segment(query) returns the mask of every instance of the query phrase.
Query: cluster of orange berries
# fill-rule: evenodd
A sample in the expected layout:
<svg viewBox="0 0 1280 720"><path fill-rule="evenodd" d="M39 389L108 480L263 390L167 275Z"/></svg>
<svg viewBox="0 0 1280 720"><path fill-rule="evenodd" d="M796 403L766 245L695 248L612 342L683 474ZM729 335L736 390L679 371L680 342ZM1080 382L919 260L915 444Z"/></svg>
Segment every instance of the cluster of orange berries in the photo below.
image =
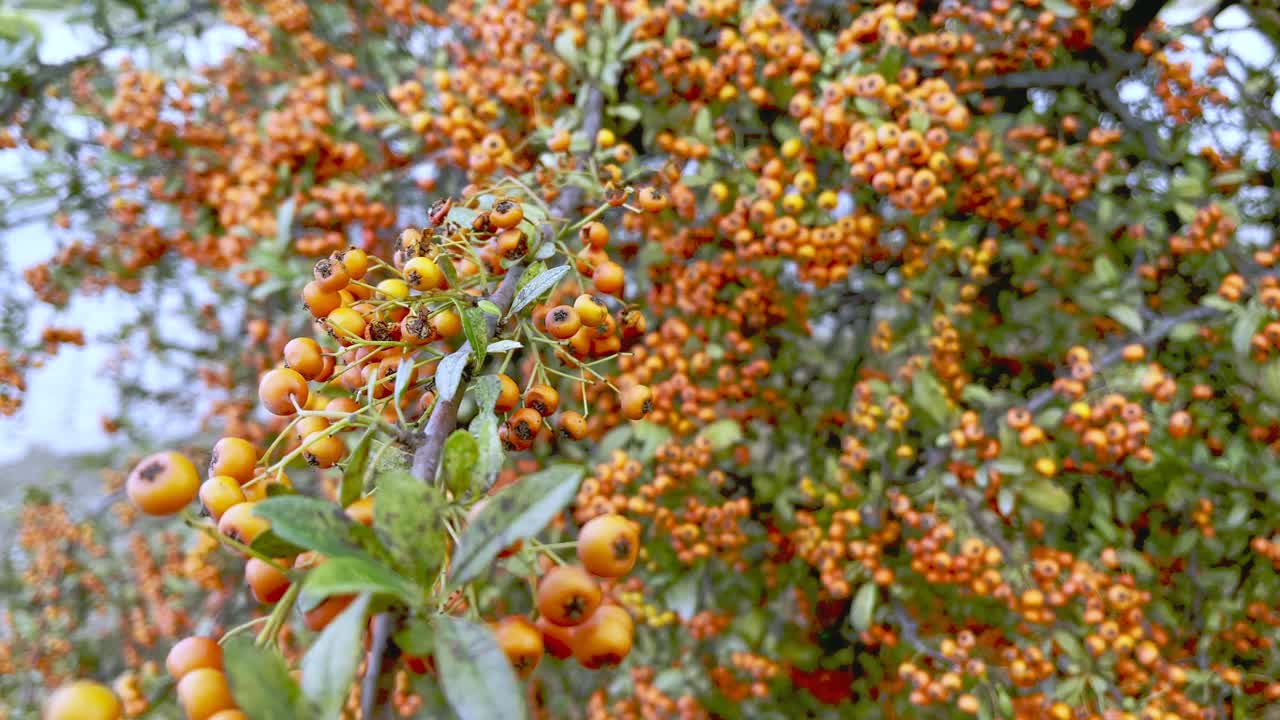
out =
<svg viewBox="0 0 1280 720"><path fill-rule="evenodd" d="M705 720L708 716L706 711L692 694L687 693L674 698L657 685L654 667L632 667L630 678L633 686L629 696L621 698L609 705L605 690L598 690L591 695L586 707L586 717L590 720L645 720L649 718L677 718L681 720Z"/></svg>
<svg viewBox="0 0 1280 720"><path fill-rule="evenodd" d="M620 515L608 514L594 518L581 527L576 545L580 565L556 565L543 574L538 582L535 600L538 616L534 622L521 615L507 616L496 624L495 632L498 642L521 677L529 677L545 653L559 659L574 657L584 668L595 669L617 666L630 653L634 632L633 618L622 606L605 602L597 579L614 580L628 573L634 566L640 550L638 526Z"/></svg>
<svg viewBox="0 0 1280 720"><path fill-rule="evenodd" d="M1147 443L1153 429L1142 405L1127 399L1119 393L1109 393L1092 403L1078 401L1071 403L1063 417L1063 426L1076 434L1082 447L1092 453L1092 459L1081 459L1077 467L1083 472L1095 472L1101 466L1116 464L1131 456L1143 462L1149 462L1154 455ZM1169 421L1168 428L1170 435L1176 438L1186 436L1191 430L1191 416L1184 412L1174 412Z"/></svg>

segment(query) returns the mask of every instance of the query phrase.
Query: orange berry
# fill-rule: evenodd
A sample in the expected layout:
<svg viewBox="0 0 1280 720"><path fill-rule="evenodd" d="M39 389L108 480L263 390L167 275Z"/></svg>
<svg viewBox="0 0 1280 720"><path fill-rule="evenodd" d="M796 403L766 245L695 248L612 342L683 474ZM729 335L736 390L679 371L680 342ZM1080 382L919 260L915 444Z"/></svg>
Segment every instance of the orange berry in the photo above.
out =
<svg viewBox="0 0 1280 720"><path fill-rule="evenodd" d="M131 472L126 483L126 492L132 504L144 513L152 515L168 515L178 512L195 498L199 492L200 482L195 466L184 456L174 451L155 453L143 459Z"/></svg>

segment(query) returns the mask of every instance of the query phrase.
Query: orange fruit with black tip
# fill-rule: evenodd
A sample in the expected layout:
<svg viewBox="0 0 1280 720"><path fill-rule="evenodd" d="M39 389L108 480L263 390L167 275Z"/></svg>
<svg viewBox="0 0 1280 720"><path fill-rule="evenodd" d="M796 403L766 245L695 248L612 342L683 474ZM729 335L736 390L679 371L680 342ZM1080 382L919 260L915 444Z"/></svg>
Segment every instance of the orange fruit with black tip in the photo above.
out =
<svg viewBox="0 0 1280 720"><path fill-rule="evenodd" d="M557 428L561 437L574 440L579 440L586 436L587 432L587 424L585 418L579 413L575 411L563 411L557 421Z"/></svg>
<svg viewBox="0 0 1280 720"><path fill-rule="evenodd" d="M350 282L350 275L343 262L332 258L323 258L316 262L313 268L314 280L322 290L334 292L344 289Z"/></svg>
<svg viewBox="0 0 1280 720"><path fill-rule="evenodd" d="M510 377L504 373L497 374L500 385L499 393L494 407L494 411L499 414L508 412L515 408L519 402L520 398L520 389L516 382Z"/></svg>
<svg viewBox="0 0 1280 720"><path fill-rule="evenodd" d="M152 515L169 515L178 512L194 499L199 492L200 482L195 466L184 456L174 451L166 451L147 456L131 472L126 483L126 492L132 504L144 513Z"/></svg>
<svg viewBox="0 0 1280 720"><path fill-rule="evenodd" d="M544 384L533 385L525 394L524 401L525 406L536 411L543 417L549 417L555 413L559 405L559 393L551 386Z"/></svg>
<svg viewBox="0 0 1280 720"><path fill-rule="evenodd" d="M616 578L625 575L634 567L639 549L639 531L634 523L620 515L611 513L598 516L588 521L580 530L577 542L577 554L584 568L593 575L606 578Z"/></svg>
<svg viewBox="0 0 1280 720"><path fill-rule="evenodd" d="M527 678L536 668L542 657L544 650L542 633L524 616L512 615L504 618L493 627L495 638L520 678Z"/></svg>
<svg viewBox="0 0 1280 720"><path fill-rule="evenodd" d="M587 621L574 629L572 640L574 655L581 665L589 669L618 666L630 652L634 636L634 625L630 614L624 609L616 605L603 605Z"/></svg>
<svg viewBox="0 0 1280 720"><path fill-rule="evenodd" d="M644 385L633 385L622 392L621 399L621 407L624 417L630 420L641 420L653 410L653 398L651 389Z"/></svg>
<svg viewBox="0 0 1280 720"><path fill-rule="evenodd" d="M254 501L247 501L231 507L223 514L218 523L218 530L225 536L245 545L251 545L256 538L269 529L270 525L267 520L254 514L253 510L258 504Z"/></svg>
<svg viewBox="0 0 1280 720"><path fill-rule="evenodd" d="M124 716L122 703L112 691L104 685L86 680L79 680L64 685L53 692L44 703L43 720L118 720Z"/></svg>
<svg viewBox="0 0 1280 720"><path fill-rule="evenodd" d="M223 655L221 646L213 639L200 636L189 636L174 644L167 655L165 662L166 670L175 681L179 681L192 671L203 668L221 670L223 666Z"/></svg>
<svg viewBox="0 0 1280 720"><path fill-rule="evenodd" d="M591 617L599 606L602 598L602 593L595 579L581 567L562 565L551 568L540 580L536 595L536 603L539 613L551 623L563 626L579 625Z"/></svg>
<svg viewBox="0 0 1280 720"><path fill-rule="evenodd" d="M574 335L581 328L582 323L575 309L568 305L559 305L548 310L543 321L544 326L548 334L557 339L566 339Z"/></svg>

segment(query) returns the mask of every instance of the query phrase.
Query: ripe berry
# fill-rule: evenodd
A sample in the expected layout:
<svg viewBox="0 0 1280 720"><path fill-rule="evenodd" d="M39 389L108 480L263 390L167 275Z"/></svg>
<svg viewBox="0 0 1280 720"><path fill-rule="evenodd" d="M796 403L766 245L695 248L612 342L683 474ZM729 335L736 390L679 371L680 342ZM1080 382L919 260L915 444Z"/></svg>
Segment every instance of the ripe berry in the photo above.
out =
<svg viewBox="0 0 1280 720"><path fill-rule="evenodd" d="M489 213L489 219L495 228L500 229L513 228L519 224L523 218L523 208L519 203L508 200L503 200L496 203Z"/></svg>
<svg viewBox="0 0 1280 720"><path fill-rule="evenodd" d="M210 477L222 475L232 477L242 485L252 479L258 456L257 451L249 441L236 437L222 437L212 448L208 473Z"/></svg>
<svg viewBox="0 0 1280 720"><path fill-rule="evenodd" d="M204 513L213 518L215 522L219 520L228 508L247 500L239 482L230 476L220 475L208 479L201 484L198 495Z"/></svg>
<svg viewBox="0 0 1280 720"><path fill-rule="evenodd" d="M579 440L586 436L587 430L587 426L585 418L579 413L575 411L565 411L561 413L557 423L557 427L561 436L568 439Z"/></svg>
<svg viewBox="0 0 1280 720"><path fill-rule="evenodd" d="M317 281L311 281L304 287L302 295L304 305L314 318L322 318L342 305L342 296L336 291L325 290Z"/></svg>
<svg viewBox="0 0 1280 720"><path fill-rule="evenodd" d="M245 564L245 578L253 596L259 603L268 604L277 602L284 594L290 585L290 580L285 574L271 565L257 558L250 558Z"/></svg>
<svg viewBox="0 0 1280 720"><path fill-rule="evenodd" d="M641 208L649 212L659 212L667 208L670 203L669 197L659 189L654 187L646 187L639 191L638 202Z"/></svg>
<svg viewBox="0 0 1280 720"><path fill-rule="evenodd" d="M624 609L615 605L603 605L586 622L573 630L572 643L575 657L583 667L590 669L615 666L621 663L630 652L634 634L634 625L630 614Z"/></svg>
<svg viewBox="0 0 1280 720"><path fill-rule="evenodd" d="M209 668L198 668L185 674L176 687L178 698L189 720L208 720L219 712L237 708L223 671Z"/></svg>
<svg viewBox="0 0 1280 720"><path fill-rule="evenodd" d="M583 568L565 565L554 567L543 576L538 586L536 602L539 613L551 623L562 626L580 625L594 614L601 601L601 591L595 580Z"/></svg>
<svg viewBox="0 0 1280 720"><path fill-rule="evenodd" d="M223 666L222 647L214 639L198 636L190 636L179 641L172 646L165 660L166 669L175 681L179 681L192 671L203 668L221 670Z"/></svg>
<svg viewBox="0 0 1280 720"><path fill-rule="evenodd" d="M168 515L178 512L197 496L200 484L199 476L193 464L181 454L171 451L154 454L143 459L131 472L126 482L126 492L132 504L144 513L152 515Z"/></svg>
<svg viewBox="0 0 1280 720"><path fill-rule="evenodd" d="M553 387L543 384L533 385L525 394L524 403L526 407L534 409L543 417L549 417L555 413L559 404L559 394Z"/></svg>
<svg viewBox="0 0 1280 720"><path fill-rule="evenodd" d="M445 278L438 266L430 257L416 257L409 260L405 265L403 271L404 277L409 286L418 291L428 291L443 288L445 284Z"/></svg>
<svg viewBox="0 0 1280 720"><path fill-rule="evenodd" d="M635 564L639 548L639 533L636 525L619 514L608 514L594 517L582 527L577 542L577 554L584 568L593 575L606 578L621 577L630 571Z"/></svg>
<svg viewBox="0 0 1280 720"><path fill-rule="evenodd" d="M345 250L338 251L334 253L333 257L342 263L346 270L351 280L361 280L367 273L369 262L367 253L361 249L352 247Z"/></svg>
<svg viewBox="0 0 1280 720"><path fill-rule="evenodd" d="M448 339L455 337L462 331L461 319L458 313L454 310L450 308L432 315L430 319L431 326L437 335L443 338Z"/></svg>
<svg viewBox="0 0 1280 720"><path fill-rule="evenodd" d="M259 384L259 397L264 407L273 414L281 416L295 414L295 406L302 407L306 405L309 395L307 381L296 371L286 368L277 368L264 373Z"/></svg>
<svg viewBox="0 0 1280 720"><path fill-rule="evenodd" d="M566 339L577 333L582 324L580 317L573 307L566 305L559 305L549 310L544 319L544 325L549 335L557 339Z"/></svg>
<svg viewBox="0 0 1280 720"><path fill-rule="evenodd" d="M314 278L322 290L334 292L344 289L350 283L350 276L344 264L331 258L323 258L317 261L313 269Z"/></svg>
<svg viewBox="0 0 1280 720"><path fill-rule="evenodd" d="M316 380L325 367L323 350L314 339L303 337L291 339L284 347L283 356L286 367L294 370L307 380Z"/></svg>
<svg viewBox="0 0 1280 720"><path fill-rule="evenodd" d="M541 632L544 649L549 654L558 659L565 659L573 655L572 644L573 628L557 625L548 621L545 617L541 616L535 621L535 627Z"/></svg>
<svg viewBox="0 0 1280 720"><path fill-rule="evenodd" d="M349 307L338 307L329 313L325 319L325 326L329 334L343 344L348 344L353 341L362 338L366 327L366 319L354 309Z"/></svg>
<svg viewBox="0 0 1280 720"><path fill-rule="evenodd" d="M313 467L326 468L332 467L338 463L345 453L346 449L341 440L335 436L316 433L307 437L303 442L304 451L303 456L307 463Z"/></svg>
<svg viewBox="0 0 1280 720"><path fill-rule="evenodd" d="M623 391L621 398L621 406L623 414L628 420L640 420L650 413L653 406L652 393L649 387L645 385L634 385Z"/></svg>
<svg viewBox="0 0 1280 720"><path fill-rule="evenodd" d="M60 687L50 695L45 704L43 720L118 720L123 717L123 708L121 702L109 688L101 684L85 680L79 680Z"/></svg>
<svg viewBox="0 0 1280 720"><path fill-rule="evenodd" d="M574 309L577 313L583 326L594 327L603 322L608 315L608 308L603 302L591 295L584 293L577 298L574 303Z"/></svg>
<svg viewBox="0 0 1280 720"><path fill-rule="evenodd" d="M528 407L515 411L507 421L507 425L510 435L524 447L528 447L537 435L542 423L542 416L537 410Z"/></svg>
<svg viewBox="0 0 1280 720"><path fill-rule="evenodd" d="M253 513L253 509L257 503L251 500L231 507L224 513L218 523L218 531L225 536L246 545L251 545L255 539L269 528L269 521Z"/></svg>
<svg viewBox="0 0 1280 720"><path fill-rule="evenodd" d="M520 392L519 387L514 380L504 373L499 373L498 377L500 384L500 391L494 407L495 412L500 414L508 412L515 408L520 399Z"/></svg>
<svg viewBox="0 0 1280 720"><path fill-rule="evenodd" d="M498 643L521 679L529 677L540 662L544 649L542 634L525 616L513 615L503 618L494 628L494 633Z"/></svg>

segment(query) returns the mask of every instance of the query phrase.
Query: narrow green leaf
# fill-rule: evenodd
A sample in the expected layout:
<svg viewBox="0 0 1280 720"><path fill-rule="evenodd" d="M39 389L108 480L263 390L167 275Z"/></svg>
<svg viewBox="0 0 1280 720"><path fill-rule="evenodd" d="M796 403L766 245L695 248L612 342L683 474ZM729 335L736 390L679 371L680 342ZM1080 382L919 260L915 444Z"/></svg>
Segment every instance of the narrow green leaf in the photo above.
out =
<svg viewBox="0 0 1280 720"><path fill-rule="evenodd" d="M344 508L359 499L363 491L366 472L368 468L372 443L376 431L375 427L370 427L361 436L352 449L343 472L343 477L340 489L340 503Z"/></svg>
<svg viewBox="0 0 1280 720"><path fill-rule="evenodd" d="M471 355L470 343L466 342L461 348L445 357L439 362L436 372L436 389L440 400L451 401L459 388L464 370Z"/></svg>
<svg viewBox="0 0 1280 720"><path fill-rule="evenodd" d="M377 482L377 499L374 505L374 524L397 566L421 584L428 582L444 561L445 548L443 514L446 503L439 489L432 485L421 482L410 473L401 471L379 475Z"/></svg>
<svg viewBox="0 0 1280 720"><path fill-rule="evenodd" d="M582 468L569 465L557 465L527 476L490 498L476 518L469 524L459 541L450 571L454 583L465 583L483 573L500 551L514 542L534 535L542 530L575 496L582 474Z"/></svg>
<svg viewBox="0 0 1280 720"><path fill-rule="evenodd" d="M505 460L505 453L499 434L497 419L491 411L486 413L479 413L470 424L468 430L477 441L478 459L472 470L473 486L486 490L493 484Z"/></svg>
<svg viewBox="0 0 1280 720"><path fill-rule="evenodd" d="M408 387L414 374L412 371L413 361L409 356L402 356L397 366L395 383L393 393L393 400L398 406L402 399L403 394Z"/></svg>
<svg viewBox="0 0 1280 720"><path fill-rule="evenodd" d="M712 423L703 428L698 435L707 439L710 443L713 450L721 450L738 443L743 439L743 430L737 421L730 419L724 419Z"/></svg>
<svg viewBox="0 0 1280 720"><path fill-rule="evenodd" d="M1108 308L1108 314L1119 323L1128 329L1136 333L1143 333L1144 325L1144 321L1138 312L1134 307L1127 305L1116 305Z"/></svg>
<svg viewBox="0 0 1280 720"><path fill-rule="evenodd" d="M493 354L507 352L522 348L524 344L513 340L505 339L490 343L487 347L487 354Z"/></svg>
<svg viewBox="0 0 1280 720"><path fill-rule="evenodd" d="M492 302L488 300L481 300L477 302L476 307L480 309L484 314L496 317L500 317L502 314L500 308Z"/></svg>
<svg viewBox="0 0 1280 720"><path fill-rule="evenodd" d="M552 289L571 268L566 264L545 270L536 276L517 292L508 314L514 315Z"/></svg>
<svg viewBox="0 0 1280 720"><path fill-rule="evenodd" d="M496 375L486 375L478 379L475 384L474 397L479 412L492 414L496 401L501 391L501 384Z"/></svg>
<svg viewBox="0 0 1280 720"><path fill-rule="evenodd" d="M465 430L460 429L453 432L447 439L444 446L441 467L445 487L456 495L460 494L472 488L472 472L479 463L479 448L476 438Z"/></svg>
<svg viewBox="0 0 1280 720"><path fill-rule="evenodd" d="M931 372L920 370L915 373L912 379L912 396L915 404L925 412L935 423L944 424L950 413L948 400L941 386Z"/></svg>
<svg viewBox="0 0 1280 720"><path fill-rule="evenodd" d="M366 615L370 599L370 594L362 594L327 626L308 650L301 663L301 684L303 693L315 708L319 718L337 720L340 716L360 660L362 639L366 626Z"/></svg>
<svg viewBox="0 0 1280 720"><path fill-rule="evenodd" d="M878 588L874 582L865 582L856 593L850 609L850 621L854 628L861 632L865 631L871 627L878 598Z"/></svg>
<svg viewBox="0 0 1280 720"><path fill-rule="evenodd" d="M242 634L233 636L223 644L224 667L233 696L241 711L252 720L277 720L281 718L295 718L307 716L299 688L290 675L283 659L271 649L256 647L251 637Z"/></svg>
<svg viewBox="0 0 1280 720"><path fill-rule="evenodd" d="M394 596L409 604L415 604L421 599L419 589L412 582L388 568L372 560L353 557L338 557L327 559L309 571L303 585L303 592L311 599L318 600L334 595L343 595L363 592Z"/></svg>
<svg viewBox="0 0 1280 720"><path fill-rule="evenodd" d="M435 635L433 624L415 615L407 621L402 629L393 636L396 646L406 653L417 656L427 656L433 652Z"/></svg>
<svg viewBox="0 0 1280 720"><path fill-rule="evenodd" d="M461 315L464 333L470 345L474 359L474 368L482 367L487 349L489 338L488 329L485 312L477 307L470 307L462 311Z"/></svg>
<svg viewBox="0 0 1280 720"><path fill-rule="evenodd" d="M525 694L506 656L487 627L461 618L438 614L435 620L435 657L444 694L460 720L527 720L528 715L524 700Z"/></svg>
<svg viewBox="0 0 1280 720"><path fill-rule="evenodd" d="M259 502L254 508L255 514L271 522L271 531L281 539L302 548L315 550L329 557L348 556L363 557L380 554L382 550L372 532L367 528L354 522L335 503L299 495L272 497Z"/></svg>
<svg viewBox="0 0 1280 720"><path fill-rule="evenodd" d="M1022 498L1033 507L1054 514L1064 514L1071 509L1071 498L1067 492L1046 478L1037 478L1026 484L1021 491Z"/></svg>

